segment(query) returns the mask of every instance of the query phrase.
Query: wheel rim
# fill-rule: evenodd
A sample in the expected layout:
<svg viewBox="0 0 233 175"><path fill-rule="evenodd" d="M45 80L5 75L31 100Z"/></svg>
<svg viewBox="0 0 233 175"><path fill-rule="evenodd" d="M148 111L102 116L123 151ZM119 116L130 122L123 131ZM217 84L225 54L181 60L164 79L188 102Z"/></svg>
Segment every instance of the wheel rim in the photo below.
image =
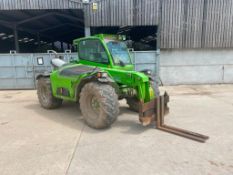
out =
<svg viewBox="0 0 233 175"><path fill-rule="evenodd" d="M100 104L96 97L94 95L91 99L91 107L92 109L97 115L98 116L100 112Z"/></svg>

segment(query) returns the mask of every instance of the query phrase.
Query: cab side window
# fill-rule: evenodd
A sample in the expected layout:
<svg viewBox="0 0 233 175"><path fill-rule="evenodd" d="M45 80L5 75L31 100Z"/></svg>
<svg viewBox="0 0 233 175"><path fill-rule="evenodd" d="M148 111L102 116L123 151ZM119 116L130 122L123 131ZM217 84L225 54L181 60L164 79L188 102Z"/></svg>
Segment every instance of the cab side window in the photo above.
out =
<svg viewBox="0 0 233 175"><path fill-rule="evenodd" d="M99 40L87 40L83 41L80 41L78 50L80 59L89 61L98 63L107 64L109 63L109 60L106 52L102 44Z"/></svg>

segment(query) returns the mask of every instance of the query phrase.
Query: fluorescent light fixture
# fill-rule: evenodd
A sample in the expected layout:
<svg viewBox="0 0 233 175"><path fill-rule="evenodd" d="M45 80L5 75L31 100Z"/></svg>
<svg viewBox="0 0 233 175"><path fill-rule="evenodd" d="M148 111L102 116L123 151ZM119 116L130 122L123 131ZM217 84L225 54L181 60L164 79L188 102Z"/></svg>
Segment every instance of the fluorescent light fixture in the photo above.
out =
<svg viewBox="0 0 233 175"><path fill-rule="evenodd" d="M4 36L3 38L2 36L2 40L4 40L8 38L9 37Z"/></svg>
<svg viewBox="0 0 233 175"><path fill-rule="evenodd" d="M0 33L0 36L4 36L6 34L4 33Z"/></svg>

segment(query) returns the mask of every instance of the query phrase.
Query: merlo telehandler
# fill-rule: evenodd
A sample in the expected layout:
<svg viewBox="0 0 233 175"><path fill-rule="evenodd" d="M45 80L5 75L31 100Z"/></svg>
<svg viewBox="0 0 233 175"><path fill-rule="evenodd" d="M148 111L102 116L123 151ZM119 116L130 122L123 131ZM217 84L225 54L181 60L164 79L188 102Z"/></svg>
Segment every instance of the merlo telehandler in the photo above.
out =
<svg viewBox="0 0 233 175"><path fill-rule="evenodd" d="M47 109L59 108L64 100L79 102L81 112L87 125L93 128L101 129L110 127L117 118L119 111L119 104L118 100L125 98L128 104L130 109L139 112L139 121L145 126L150 124L156 121L156 127L159 129L203 142L209 137L203 135L168 126L164 124L164 117L169 111L167 104L169 100L167 93L161 96L159 95L158 84L154 81L151 70L144 70L140 72L135 71L126 45L123 41L125 37L121 35L114 35L100 34L74 40L74 44L77 48L79 58L68 63L60 59L54 59L50 62L53 66L53 71L49 73L45 73L37 76L37 92L39 101L41 106Z"/></svg>

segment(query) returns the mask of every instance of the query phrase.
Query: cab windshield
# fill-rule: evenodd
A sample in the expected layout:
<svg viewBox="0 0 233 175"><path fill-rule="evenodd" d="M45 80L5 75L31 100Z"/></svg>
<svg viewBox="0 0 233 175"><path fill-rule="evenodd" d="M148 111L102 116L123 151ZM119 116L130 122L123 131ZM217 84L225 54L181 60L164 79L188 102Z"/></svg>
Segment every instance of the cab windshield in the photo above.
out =
<svg viewBox="0 0 233 175"><path fill-rule="evenodd" d="M131 60L130 57L126 44L122 42L116 41L109 41L106 43L109 50L113 58L115 64L122 65L122 64L124 65L131 64Z"/></svg>

